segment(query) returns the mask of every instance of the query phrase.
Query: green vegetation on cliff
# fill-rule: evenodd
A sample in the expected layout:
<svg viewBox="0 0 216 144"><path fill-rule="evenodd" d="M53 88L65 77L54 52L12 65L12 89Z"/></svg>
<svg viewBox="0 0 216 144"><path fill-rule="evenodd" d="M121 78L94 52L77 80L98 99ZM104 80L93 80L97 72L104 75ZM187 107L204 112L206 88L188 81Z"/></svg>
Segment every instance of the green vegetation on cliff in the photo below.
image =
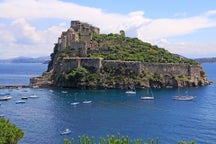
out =
<svg viewBox="0 0 216 144"><path fill-rule="evenodd" d="M102 34L98 35L96 34L92 34L92 43L97 46L92 50L88 50L88 53L87 57L94 57L92 58L99 57L103 58L106 60L114 60L135 61L150 62L165 63L186 63L196 65L197 63L196 61L189 59L183 57L169 52L163 48L160 48L156 45L151 45L150 43L144 42L136 38L125 37L123 34L115 34L109 33L111 34ZM70 54L74 51L69 48L65 48L62 52L61 56L64 57L70 56Z"/></svg>
<svg viewBox="0 0 216 144"><path fill-rule="evenodd" d="M195 61L169 52L163 48L160 48L156 45L151 45L150 43L144 42L136 38L125 37L123 34L115 34L109 33L111 34L92 34L92 43L95 47L92 49L88 49L88 52L87 57L98 58L98 57L103 58L106 60L114 60L135 61L150 62L165 63L186 63L194 65L197 65L197 62ZM71 53L74 53L74 50L67 47L62 51L59 60L66 57L70 57Z"/></svg>

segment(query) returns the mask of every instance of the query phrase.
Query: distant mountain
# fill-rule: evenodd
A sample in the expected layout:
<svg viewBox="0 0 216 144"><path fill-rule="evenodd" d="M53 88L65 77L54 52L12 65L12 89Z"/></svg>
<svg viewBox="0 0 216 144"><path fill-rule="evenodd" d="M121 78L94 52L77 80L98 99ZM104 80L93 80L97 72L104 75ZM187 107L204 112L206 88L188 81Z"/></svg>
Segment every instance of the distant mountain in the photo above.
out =
<svg viewBox="0 0 216 144"><path fill-rule="evenodd" d="M196 61L200 63L215 63L216 61L216 57L211 57L213 58L201 58L193 59Z"/></svg>
<svg viewBox="0 0 216 144"><path fill-rule="evenodd" d="M18 57L10 59L0 59L0 63L48 63L50 61L50 57L49 56L45 56L43 57L32 58L30 57Z"/></svg>

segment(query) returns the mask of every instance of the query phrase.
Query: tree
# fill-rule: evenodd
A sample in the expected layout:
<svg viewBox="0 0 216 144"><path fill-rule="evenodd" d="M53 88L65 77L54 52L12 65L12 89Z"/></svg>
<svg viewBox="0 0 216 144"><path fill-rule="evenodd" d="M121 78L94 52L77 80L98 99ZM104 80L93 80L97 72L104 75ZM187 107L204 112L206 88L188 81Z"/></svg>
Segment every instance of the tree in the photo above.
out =
<svg viewBox="0 0 216 144"><path fill-rule="evenodd" d="M20 128L16 127L16 125L10 123L9 120L3 119L5 118L0 118L0 144L17 144L17 143L24 135L24 133Z"/></svg>

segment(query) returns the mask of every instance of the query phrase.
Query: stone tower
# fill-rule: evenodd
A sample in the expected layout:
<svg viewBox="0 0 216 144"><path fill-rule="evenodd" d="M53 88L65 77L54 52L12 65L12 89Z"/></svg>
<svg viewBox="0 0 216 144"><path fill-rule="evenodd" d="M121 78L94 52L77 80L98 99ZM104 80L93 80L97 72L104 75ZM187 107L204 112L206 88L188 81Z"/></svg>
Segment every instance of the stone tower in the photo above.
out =
<svg viewBox="0 0 216 144"><path fill-rule="evenodd" d="M91 47L90 46L92 38L92 34L98 34L99 36L100 30L100 29L91 25L87 23L83 23L79 21L71 21L71 25L69 29L65 32L62 32L62 33L58 40L58 46L57 50L60 51L61 51L65 48L69 48L73 50L78 51L78 56L79 56L83 57L87 55L87 49Z"/></svg>

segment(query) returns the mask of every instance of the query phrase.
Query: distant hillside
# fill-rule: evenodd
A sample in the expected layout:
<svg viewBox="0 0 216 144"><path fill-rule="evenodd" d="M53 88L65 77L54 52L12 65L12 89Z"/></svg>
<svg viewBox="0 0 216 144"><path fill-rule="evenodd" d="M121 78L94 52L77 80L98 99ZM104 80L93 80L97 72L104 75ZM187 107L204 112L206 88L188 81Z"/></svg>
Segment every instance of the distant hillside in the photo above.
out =
<svg viewBox="0 0 216 144"><path fill-rule="evenodd" d="M49 63L50 59L50 57L48 56L44 56L46 57L39 57L35 58L27 57L20 57L9 59L2 59L1 58L0 63Z"/></svg>
<svg viewBox="0 0 216 144"><path fill-rule="evenodd" d="M196 61L200 63L212 63L216 62L216 57L211 57L213 58L201 58L193 59Z"/></svg>

